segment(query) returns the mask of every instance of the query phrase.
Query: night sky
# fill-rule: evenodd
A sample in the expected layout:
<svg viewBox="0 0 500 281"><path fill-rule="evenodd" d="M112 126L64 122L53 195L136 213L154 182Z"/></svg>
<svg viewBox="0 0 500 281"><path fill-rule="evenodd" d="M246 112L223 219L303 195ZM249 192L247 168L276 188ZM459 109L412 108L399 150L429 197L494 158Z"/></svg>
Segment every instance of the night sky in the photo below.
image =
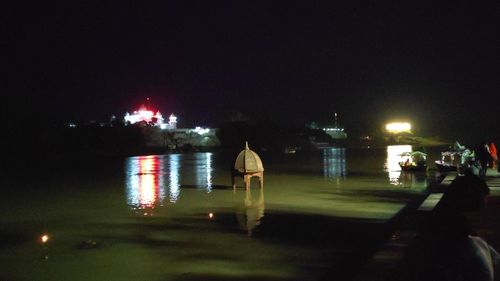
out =
<svg viewBox="0 0 500 281"><path fill-rule="evenodd" d="M499 88L500 45L499 28L500 8L471 1L201 1L159 1L117 2L83 1L77 3L44 3L33 6L27 3L14 7L4 7L2 14L5 84L2 95L11 117L20 120L40 115L54 122L95 120L107 121L113 113L120 117L127 111L133 110L147 98L165 115L174 112L186 126L195 124L216 126L238 111L252 117L266 116L281 125L301 126L312 121L324 122L332 120L334 112L338 112L347 130L359 132L380 126L386 120L393 118L407 118L424 134L445 136L453 138L489 138L500 135L499 112Z"/></svg>

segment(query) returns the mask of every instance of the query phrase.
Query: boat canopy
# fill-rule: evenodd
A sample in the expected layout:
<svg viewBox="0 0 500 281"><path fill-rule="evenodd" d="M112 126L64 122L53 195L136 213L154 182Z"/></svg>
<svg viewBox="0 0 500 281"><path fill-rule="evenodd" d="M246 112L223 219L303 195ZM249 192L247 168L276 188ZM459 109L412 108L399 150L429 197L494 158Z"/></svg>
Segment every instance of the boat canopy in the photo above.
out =
<svg viewBox="0 0 500 281"><path fill-rule="evenodd" d="M402 157L407 159L408 162L406 163L425 163L426 161L427 154L423 152L418 151L415 151L411 152L405 152L401 154ZM404 161L403 163L405 163Z"/></svg>
<svg viewBox="0 0 500 281"><path fill-rule="evenodd" d="M427 154L423 152L418 151L414 151L412 152L405 152L400 155L403 157L408 157L412 159L417 161L421 160L425 160L427 156Z"/></svg>
<svg viewBox="0 0 500 281"><path fill-rule="evenodd" d="M427 154L423 152L418 151L414 151L412 152L405 152L400 155L403 156L412 156L412 157L414 156L427 157Z"/></svg>

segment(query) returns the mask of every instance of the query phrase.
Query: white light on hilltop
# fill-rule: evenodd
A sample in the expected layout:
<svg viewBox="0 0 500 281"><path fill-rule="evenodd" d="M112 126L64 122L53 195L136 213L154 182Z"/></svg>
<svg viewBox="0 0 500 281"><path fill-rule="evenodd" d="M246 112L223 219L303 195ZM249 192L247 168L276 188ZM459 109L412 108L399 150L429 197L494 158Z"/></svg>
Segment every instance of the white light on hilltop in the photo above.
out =
<svg viewBox="0 0 500 281"><path fill-rule="evenodd" d="M390 123L386 124L386 130L390 133L394 133L411 132L411 124L407 122L392 122L394 123Z"/></svg>

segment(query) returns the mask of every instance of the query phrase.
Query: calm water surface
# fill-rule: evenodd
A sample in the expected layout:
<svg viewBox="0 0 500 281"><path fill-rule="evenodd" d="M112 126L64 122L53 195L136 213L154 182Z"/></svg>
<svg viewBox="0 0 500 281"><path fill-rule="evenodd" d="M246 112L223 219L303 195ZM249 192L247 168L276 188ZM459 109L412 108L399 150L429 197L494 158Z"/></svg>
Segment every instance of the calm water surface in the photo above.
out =
<svg viewBox="0 0 500 281"><path fill-rule="evenodd" d="M235 156L219 153L170 154L132 157L118 160L94 159L76 165L72 162L37 159L38 166L22 169L15 173L5 175L1 183L0 252L0 280L276 280L318 280L327 272L345 278L352 277L352 269L367 259L378 245L387 238L387 222L407 204L426 189L431 173L423 174L401 173L398 164L402 152L411 150L412 146L391 146L386 148L369 150L332 148L309 155L261 155L265 169L263 189L259 189L256 178L250 190L245 190L240 180L236 189L232 190L229 169ZM47 235L48 241L42 242L42 235Z"/></svg>

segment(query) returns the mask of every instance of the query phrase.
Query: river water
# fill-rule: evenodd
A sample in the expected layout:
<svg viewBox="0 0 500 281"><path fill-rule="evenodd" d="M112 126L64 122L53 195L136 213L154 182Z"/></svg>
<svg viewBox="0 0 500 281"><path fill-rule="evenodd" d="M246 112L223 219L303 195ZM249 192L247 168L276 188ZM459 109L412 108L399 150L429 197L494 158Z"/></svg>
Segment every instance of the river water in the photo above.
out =
<svg viewBox="0 0 500 281"><path fill-rule="evenodd" d="M38 158L35 166L19 167L17 172L4 175L1 181L0 215L0 280L151 280L319 280L326 272L347 281L388 236L388 223L403 207L423 193L434 176L432 170L425 173L402 173L398 167L399 153L412 150L412 146L390 146L382 149L358 149L330 148L309 154L271 155L261 154L265 169L264 186L261 190L255 178L249 190L244 190L242 180L237 181L237 189L231 187L230 167L236 155L218 152L139 156L113 160L90 157L80 162Z"/></svg>

